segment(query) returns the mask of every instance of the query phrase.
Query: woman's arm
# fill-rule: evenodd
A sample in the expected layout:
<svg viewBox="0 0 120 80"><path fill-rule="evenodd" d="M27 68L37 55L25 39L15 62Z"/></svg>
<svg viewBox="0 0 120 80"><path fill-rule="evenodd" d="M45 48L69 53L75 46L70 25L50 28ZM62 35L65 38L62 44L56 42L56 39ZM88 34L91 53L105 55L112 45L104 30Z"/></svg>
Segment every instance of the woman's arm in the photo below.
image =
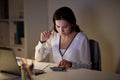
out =
<svg viewBox="0 0 120 80"><path fill-rule="evenodd" d="M85 36L83 39L82 37L82 41L81 39L79 46L78 44L79 52L78 54L79 58L78 60L80 61L76 62L72 62L72 67L75 68L86 68L90 69L91 67L90 53L89 44L88 40Z"/></svg>
<svg viewBox="0 0 120 80"><path fill-rule="evenodd" d="M44 59L47 55L47 54L52 52L50 40L49 39L44 43L42 43L39 41L35 48L35 59L36 61L40 61Z"/></svg>
<svg viewBox="0 0 120 80"><path fill-rule="evenodd" d="M40 36L40 40L38 44L35 48L35 60L40 61L45 58L47 54L51 51L50 48L51 48L50 43L50 39L49 39L51 35L51 31L45 31L41 33Z"/></svg>
<svg viewBox="0 0 120 80"><path fill-rule="evenodd" d="M91 68L91 64L90 53L89 42L87 38L88 37L84 37L82 43L82 45L79 45L80 49L79 50L81 54L79 55L80 59L80 63L78 63L81 68L89 68L90 69Z"/></svg>

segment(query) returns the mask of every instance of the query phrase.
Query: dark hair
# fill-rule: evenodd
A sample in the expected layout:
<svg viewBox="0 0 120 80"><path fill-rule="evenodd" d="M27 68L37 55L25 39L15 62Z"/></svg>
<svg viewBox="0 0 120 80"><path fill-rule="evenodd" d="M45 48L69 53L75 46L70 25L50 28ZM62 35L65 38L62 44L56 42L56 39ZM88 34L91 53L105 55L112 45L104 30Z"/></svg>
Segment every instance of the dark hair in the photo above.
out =
<svg viewBox="0 0 120 80"><path fill-rule="evenodd" d="M55 22L55 20L65 20L69 22L72 26L72 30L71 28L72 32L74 29L76 32L80 32L81 31L79 27L76 23L76 19L74 14L72 10L73 9L71 9L67 7L62 7L58 9L57 9L54 14L53 16L54 30L57 32L55 25L56 25Z"/></svg>

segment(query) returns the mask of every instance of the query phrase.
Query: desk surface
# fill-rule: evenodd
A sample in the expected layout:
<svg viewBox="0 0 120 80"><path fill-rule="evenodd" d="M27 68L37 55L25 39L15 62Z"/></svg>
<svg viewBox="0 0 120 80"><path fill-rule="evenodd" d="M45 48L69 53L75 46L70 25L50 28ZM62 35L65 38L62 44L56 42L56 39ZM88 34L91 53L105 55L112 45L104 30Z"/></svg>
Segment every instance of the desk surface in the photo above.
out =
<svg viewBox="0 0 120 80"><path fill-rule="evenodd" d="M96 71L85 69L78 69L74 70L69 70L66 72L55 72L51 71L46 73L46 74L41 75L35 78L38 79L41 77L41 80L120 80L120 75L113 74L109 73L107 73Z"/></svg>
<svg viewBox="0 0 120 80"><path fill-rule="evenodd" d="M51 70L50 67L55 66L55 64L49 63L48 62L49 65L44 69L46 73L36 76L33 76L34 80L120 80L120 75L115 74L113 73L109 73L97 71L93 70L85 69L80 68L82 69L69 69L65 72L56 72ZM5 77L5 74L1 73L0 74L0 80L3 80L1 78ZM44 65L45 64L40 62L38 63L39 62L35 63L35 66L37 66L39 63ZM7 74L8 77L13 77L13 75L9 75ZM16 75L14 80L18 80L16 77ZM35 68L39 69L38 68L38 67Z"/></svg>

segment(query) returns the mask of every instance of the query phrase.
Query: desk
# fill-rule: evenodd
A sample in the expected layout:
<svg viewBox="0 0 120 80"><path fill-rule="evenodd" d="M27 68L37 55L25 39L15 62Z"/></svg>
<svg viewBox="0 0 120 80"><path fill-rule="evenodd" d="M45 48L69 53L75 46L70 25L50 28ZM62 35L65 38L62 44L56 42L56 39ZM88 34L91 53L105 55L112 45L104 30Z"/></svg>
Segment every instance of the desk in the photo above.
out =
<svg viewBox="0 0 120 80"><path fill-rule="evenodd" d="M69 70L66 72L47 72L47 73L36 77L36 79L47 80L120 80L120 75L113 74L109 73L107 73L96 71L85 69L77 69L75 70Z"/></svg>
<svg viewBox="0 0 120 80"><path fill-rule="evenodd" d="M117 74L104 72L92 70L86 69L81 69L83 68L79 69L69 69L65 72L55 72L49 69L51 68L48 68L54 65L52 64L50 64L45 70L46 73L35 77L35 80L40 80L38 79L43 80L120 80L120 75Z"/></svg>
<svg viewBox="0 0 120 80"><path fill-rule="evenodd" d="M46 73L36 76L33 76L34 80L120 80L120 75L119 75L112 73L102 72L93 70L85 69L81 69L83 68L79 69L69 69L65 72L56 72L52 71L49 67L51 67L57 64L49 63L47 64L49 64L45 69L45 71ZM1 77L2 76L3 76L2 72L1 74L0 72L0 79ZM13 75L9 75L9 77L13 77ZM37 65L38 65L38 61L37 63L34 64ZM19 79L13 79L16 80L21 80ZM40 61L39 63L41 63ZM44 66L44 63L43 64Z"/></svg>

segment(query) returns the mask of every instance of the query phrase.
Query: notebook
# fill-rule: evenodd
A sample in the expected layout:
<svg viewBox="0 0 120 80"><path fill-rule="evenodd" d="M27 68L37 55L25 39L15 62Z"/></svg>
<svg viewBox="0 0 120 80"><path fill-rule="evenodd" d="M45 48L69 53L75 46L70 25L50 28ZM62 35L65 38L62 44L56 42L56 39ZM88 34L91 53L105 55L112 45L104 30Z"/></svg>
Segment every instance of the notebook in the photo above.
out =
<svg viewBox="0 0 120 80"><path fill-rule="evenodd" d="M0 47L0 72L4 72L16 75L20 76L21 74L20 67L18 65L15 54L14 55L14 50L10 48L8 48Z"/></svg>

